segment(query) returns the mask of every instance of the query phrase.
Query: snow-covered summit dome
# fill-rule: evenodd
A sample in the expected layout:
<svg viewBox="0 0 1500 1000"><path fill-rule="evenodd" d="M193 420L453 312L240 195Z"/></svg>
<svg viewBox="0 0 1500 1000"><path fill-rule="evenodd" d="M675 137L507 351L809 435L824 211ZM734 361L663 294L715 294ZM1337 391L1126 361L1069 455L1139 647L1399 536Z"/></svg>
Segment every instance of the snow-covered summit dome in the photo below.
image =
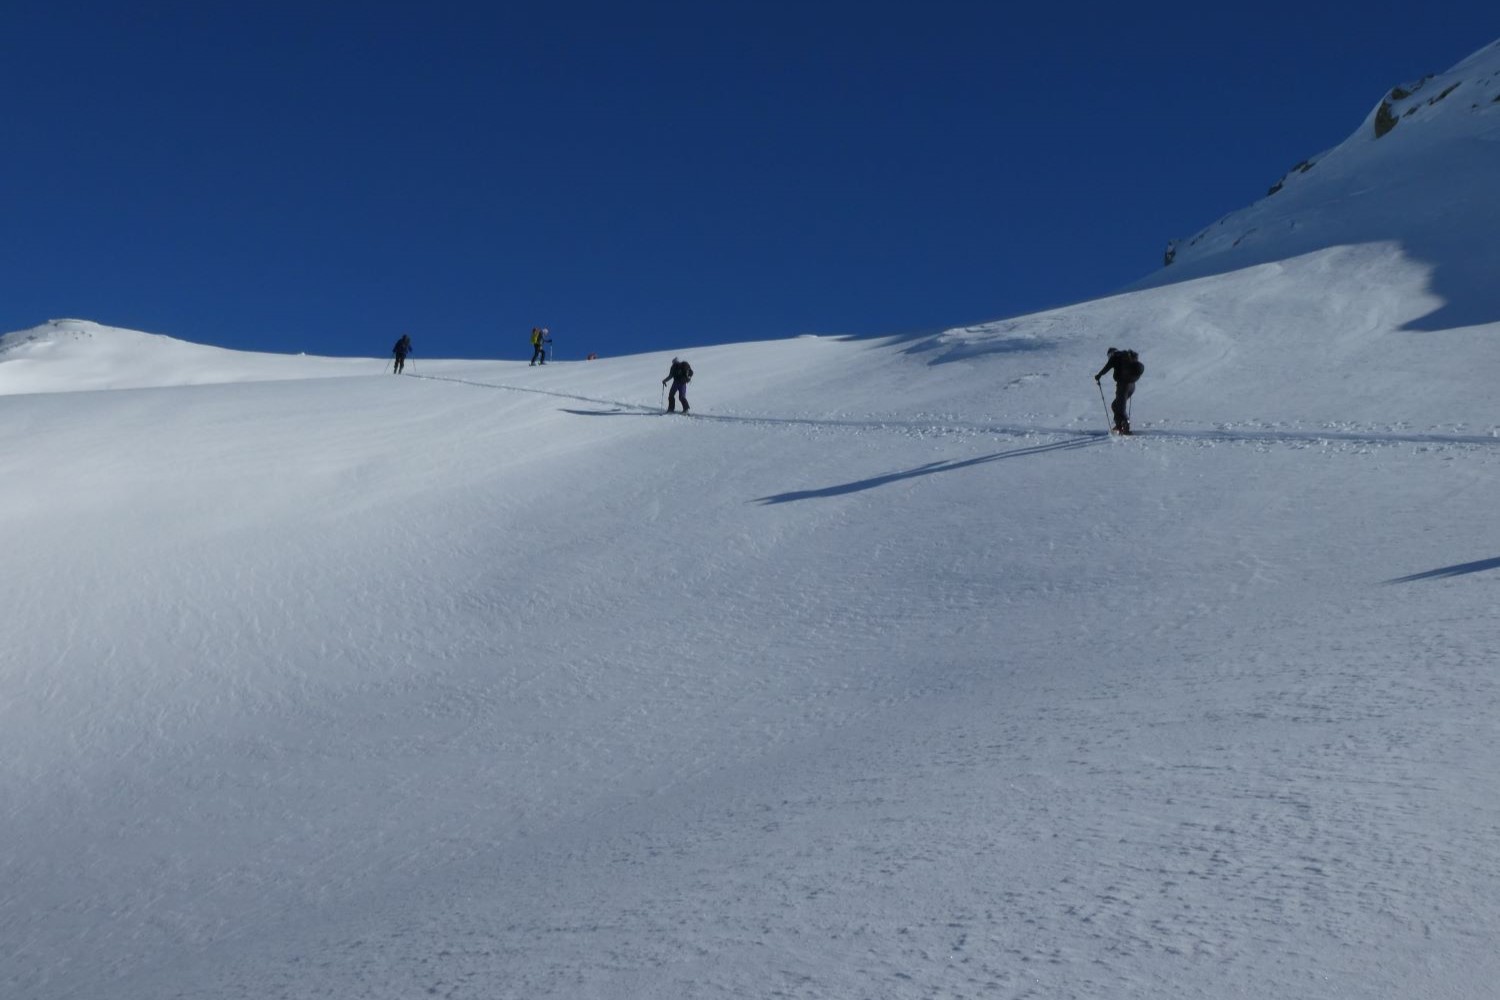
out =
<svg viewBox="0 0 1500 1000"><path fill-rule="evenodd" d="M1500 320L1500 291L1492 276L1500 271L1500 245L1492 238L1500 223L1496 178L1500 176L1500 44L1497 40L1442 73L1392 87L1376 101L1361 125L1338 146L1295 165L1258 201L1173 244L1172 262L1135 287L1151 287L1286 259L1335 246L1388 242L1431 268L1433 291L1450 303L1430 322L1433 329Z"/></svg>
<svg viewBox="0 0 1500 1000"><path fill-rule="evenodd" d="M243 352L193 343L168 336L108 326L83 319L53 319L36 327L0 336L0 395L170 386L319 377L374 373L368 360L323 358Z"/></svg>

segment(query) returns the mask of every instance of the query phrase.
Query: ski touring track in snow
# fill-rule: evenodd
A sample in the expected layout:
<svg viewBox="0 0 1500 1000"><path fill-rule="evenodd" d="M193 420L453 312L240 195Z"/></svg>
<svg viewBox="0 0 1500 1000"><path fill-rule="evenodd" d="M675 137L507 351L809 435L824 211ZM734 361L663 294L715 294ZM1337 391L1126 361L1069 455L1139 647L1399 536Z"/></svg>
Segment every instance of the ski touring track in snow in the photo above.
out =
<svg viewBox="0 0 1500 1000"><path fill-rule="evenodd" d="M1224 425L1201 428L1141 423L1130 437L1138 439L1237 444L1310 444L1413 445L1500 447L1500 429L1481 434L1440 431L1421 431L1399 426L1357 426L1344 423L1318 428L1291 426ZM1125 439L1105 429L948 420L930 420L899 418L831 418L745 414L706 413L695 407L688 416L694 421L754 425L935 433L982 433L1014 437L1047 436L1114 440L1125 444ZM562 410L571 415L604 417L634 415L649 416L673 415L660 406L580 395L549 389L444 376L419 374L406 376L479 388L539 395L608 407L602 410ZM1011 454L1041 453L1063 447L1076 447L1086 441L1074 440L972 460L978 463Z"/></svg>

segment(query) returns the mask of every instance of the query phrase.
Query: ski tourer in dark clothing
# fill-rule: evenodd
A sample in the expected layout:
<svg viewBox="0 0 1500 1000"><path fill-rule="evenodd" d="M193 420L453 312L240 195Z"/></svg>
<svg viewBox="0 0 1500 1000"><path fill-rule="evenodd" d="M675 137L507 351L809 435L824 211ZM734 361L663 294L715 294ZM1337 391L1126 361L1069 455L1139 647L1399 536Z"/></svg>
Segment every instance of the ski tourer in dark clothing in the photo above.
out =
<svg viewBox="0 0 1500 1000"><path fill-rule="evenodd" d="M408 335L403 334L393 347L393 353L395 357L393 369L396 374L402 373L406 357L411 351L411 342Z"/></svg>
<svg viewBox="0 0 1500 1000"><path fill-rule="evenodd" d="M1113 371L1116 389L1115 396L1111 408L1114 420L1114 431L1127 435L1131 433L1128 417L1128 402L1135 390L1136 383L1144 372L1144 367L1134 350L1121 350L1111 347L1108 351L1108 359L1103 368L1093 377L1097 384L1105 373Z"/></svg>
<svg viewBox="0 0 1500 1000"><path fill-rule="evenodd" d="M664 386L671 381L671 387L668 393L667 412L675 412L675 402L680 401L684 415L689 412L689 404L684 391L693 376L693 371L690 365L684 360L674 358L666 378L661 381Z"/></svg>
<svg viewBox="0 0 1500 1000"><path fill-rule="evenodd" d="M550 342L549 331L545 328L533 328L531 339L533 350L531 365L546 364L546 345Z"/></svg>

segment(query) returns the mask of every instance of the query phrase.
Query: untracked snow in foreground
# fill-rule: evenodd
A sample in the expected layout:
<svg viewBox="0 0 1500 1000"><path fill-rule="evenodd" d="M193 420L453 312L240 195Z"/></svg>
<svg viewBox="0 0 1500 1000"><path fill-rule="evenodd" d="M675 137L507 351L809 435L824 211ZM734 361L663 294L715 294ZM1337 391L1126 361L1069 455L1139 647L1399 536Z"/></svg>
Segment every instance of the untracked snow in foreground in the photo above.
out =
<svg viewBox="0 0 1500 1000"><path fill-rule="evenodd" d="M1447 242L1325 238L1235 264L1185 252L1181 281L1056 311L908 341L805 338L693 351L692 417L658 414L668 354L560 364L438 360L441 333L419 336L406 376L381 375L382 360L250 357L72 320L0 339L0 521L7 531L0 657L0 996L30 1000L208 998L1218 998L1485 998L1500 974L1500 563L1500 413L1492 389L1500 297L1454 256L1493 234L1493 192L1434 182L1430 198L1470 198L1472 228ZM1092 377L1109 346L1137 347L1146 365L1129 438L1110 438ZM1470 113L1465 178L1495 148L1498 101Z"/></svg>

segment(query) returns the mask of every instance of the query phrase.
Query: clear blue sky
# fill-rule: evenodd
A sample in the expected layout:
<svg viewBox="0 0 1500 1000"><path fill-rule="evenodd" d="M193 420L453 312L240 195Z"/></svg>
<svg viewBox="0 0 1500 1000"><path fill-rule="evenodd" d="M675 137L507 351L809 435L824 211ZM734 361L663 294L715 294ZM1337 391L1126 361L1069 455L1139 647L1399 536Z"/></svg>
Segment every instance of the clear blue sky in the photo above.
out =
<svg viewBox="0 0 1500 1000"><path fill-rule="evenodd" d="M420 356L527 358L530 326L549 325L561 357L668 349L810 332L878 334L983 321L1104 294L1159 266L1163 246L1258 198L1291 165L1344 139L1391 85L1443 70L1500 35L1500 4L1339 1L1292 7L1226 0L1218 3L760 2L492 2L295 0L5 0L0 9L4 145L0 160L0 332L67 315L241 349L382 356L408 330Z"/></svg>

